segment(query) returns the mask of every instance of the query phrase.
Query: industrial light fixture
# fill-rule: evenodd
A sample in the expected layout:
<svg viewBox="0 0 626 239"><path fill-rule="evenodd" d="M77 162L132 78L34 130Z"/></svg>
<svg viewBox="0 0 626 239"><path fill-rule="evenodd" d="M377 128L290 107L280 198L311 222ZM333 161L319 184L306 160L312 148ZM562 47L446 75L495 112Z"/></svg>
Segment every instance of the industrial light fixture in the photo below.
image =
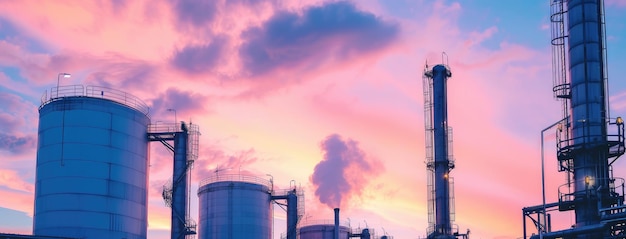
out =
<svg viewBox="0 0 626 239"><path fill-rule="evenodd" d="M63 78L70 78L71 76L71 74L67 73L59 73L57 77L57 81L56 94L56 98L58 98L59 89L59 85L61 76L63 76Z"/></svg>
<svg viewBox="0 0 626 239"><path fill-rule="evenodd" d="M622 117L617 117L615 123L618 125L623 125L624 121L623 121Z"/></svg>

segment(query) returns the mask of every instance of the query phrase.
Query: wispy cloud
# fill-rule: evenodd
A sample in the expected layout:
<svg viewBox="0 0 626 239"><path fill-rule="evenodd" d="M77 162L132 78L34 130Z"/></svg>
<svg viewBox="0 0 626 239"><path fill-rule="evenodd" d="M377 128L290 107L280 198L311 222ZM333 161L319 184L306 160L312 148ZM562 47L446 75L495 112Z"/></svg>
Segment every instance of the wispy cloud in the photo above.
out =
<svg viewBox="0 0 626 239"><path fill-rule="evenodd" d="M176 51L173 56L171 62L173 66L185 72L194 74L210 72L212 70L219 64L224 56L225 49L228 42L227 38L224 36L219 36L212 39L210 43L199 45L188 45Z"/></svg>
<svg viewBox="0 0 626 239"><path fill-rule="evenodd" d="M183 0L171 0L173 7L178 24L183 26L187 24L197 27L205 27L209 26L216 16L218 10L216 5L220 2L218 1L205 1Z"/></svg>
<svg viewBox="0 0 626 239"><path fill-rule="evenodd" d="M4 151L8 152L12 154L20 154L26 152L32 152L35 150L36 142L36 138L31 135L22 137L0 133L0 151Z"/></svg>

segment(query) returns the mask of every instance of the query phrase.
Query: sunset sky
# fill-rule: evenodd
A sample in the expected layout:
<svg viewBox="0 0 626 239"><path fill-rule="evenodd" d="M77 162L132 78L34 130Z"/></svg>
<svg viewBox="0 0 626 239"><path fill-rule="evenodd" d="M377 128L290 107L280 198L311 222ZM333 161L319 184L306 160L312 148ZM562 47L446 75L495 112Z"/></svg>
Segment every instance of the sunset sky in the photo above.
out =
<svg viewBox="0 0 626 239"><path fill-rule="evenodd" d="M149 104L151 121L174 122L173 108L178 119L197 123L201 130L199 159L192 173L192 216L197 219L197 187L200 180L214 174L216 169L274 179L276 188L288 188L292 179L305 190L307 219L332 219L332 206L340 203L342 220L349 221L352 228L370 226L380 235L385 231L396 238L425 238L427 223L422 76L425 64L449 63L453 76L448 81L449 124L453 127L456 167L451 174L455 181L456 220L461 232L471 229L471 238L508 239L522 237L522 207L541 204L540 131L562 118L560 103L552 98L549 0L506 1L492 0L376 0L342 1L310 0L136 0L64 1L0 0L0 232L31 234L32 224L38 115L41 96L56 85L59 72L71 73L73 77L61 79L60 86L77 84L106 86L133 94ZM605 0L606 12L611 117L626 115L626 0ZM158 143L150 145L149 239L169 239L169 209L164 206L160 189L171 176L172 155ZM546 173L548 202L557 201L557 187L565 182L565 174L556 171L553 134L546 134ZM285 231L285 213L275 209L275 238ZM554 216L553 228L567 228L574 222L570 214ZM626 177L626 162L618 160L614 165L615 176ZM343 148L351 153L340 161L333 155Z"/></svg>

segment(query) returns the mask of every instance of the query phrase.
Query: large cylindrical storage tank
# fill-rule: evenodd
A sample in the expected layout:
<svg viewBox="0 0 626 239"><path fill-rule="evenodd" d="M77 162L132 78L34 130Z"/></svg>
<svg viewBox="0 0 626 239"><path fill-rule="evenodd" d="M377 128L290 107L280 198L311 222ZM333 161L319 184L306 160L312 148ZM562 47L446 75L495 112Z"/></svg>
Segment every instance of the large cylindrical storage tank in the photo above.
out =
<svg viewBox="0 0 626 239"><path fill-rule="evenodd" d="M44 100L39 110L39 120L33 229L34 235L95 239L127 238L125 239L145 239L147 232L147 203L148 154L147 127L149 123L148 110L144 103L125 93L106 88L74 86L69 93L61 95L57 94Z"/></svg>
<svg viewBox="0 0 626 239"><path fill-rule="evenodd" d="M335 228L334 224L328 223L330 224L319 224L303 226L298 229L299 239L334 239L334 234ZM339 226L339 239L348 239L350 231L348 227L344 226Z"/></svg>
<svg viewBox="0 0 626 239"><path fill-rule="evenodd" d="M271 193L268 180L252 176L236 175L218 175L201 181L198 189L199 205L198 235L199 239L247 239L251 238L260 239L270 239L272 235Z"/></svg>

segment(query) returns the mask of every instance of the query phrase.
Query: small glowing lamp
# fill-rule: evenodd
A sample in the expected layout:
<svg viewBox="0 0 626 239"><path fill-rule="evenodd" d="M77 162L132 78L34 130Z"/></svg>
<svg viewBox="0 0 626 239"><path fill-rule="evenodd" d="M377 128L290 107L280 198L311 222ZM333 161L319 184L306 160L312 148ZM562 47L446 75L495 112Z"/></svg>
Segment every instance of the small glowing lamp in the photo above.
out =
<svg viewBox="0 0 626 239"><path fill-rule="evenodd" d="M624 122L622 118L621 117L617 117L615 122L616 122L617 125L623 125Z"/></svg>

